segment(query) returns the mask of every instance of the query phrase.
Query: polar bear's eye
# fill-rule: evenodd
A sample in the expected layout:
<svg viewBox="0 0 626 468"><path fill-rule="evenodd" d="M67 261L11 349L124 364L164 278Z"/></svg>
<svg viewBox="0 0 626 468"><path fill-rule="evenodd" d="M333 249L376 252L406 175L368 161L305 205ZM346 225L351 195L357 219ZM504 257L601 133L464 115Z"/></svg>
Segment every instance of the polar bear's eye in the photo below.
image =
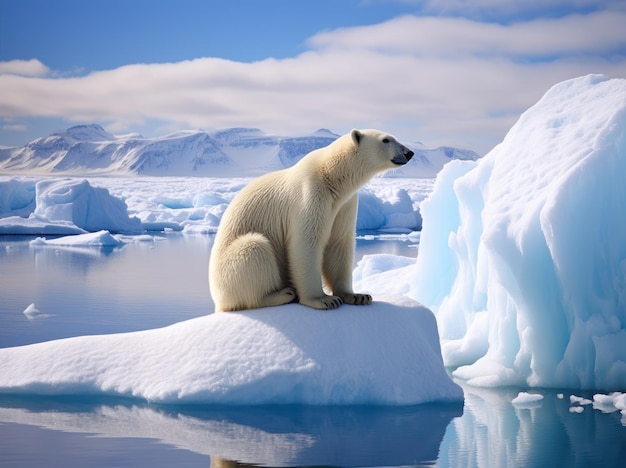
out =
<svg viewBox="0 0 626 468"><path fill-rule="evenodd" d="M390 140L387 138L385 138L381 141L384 143L389 143Z"/></svg>

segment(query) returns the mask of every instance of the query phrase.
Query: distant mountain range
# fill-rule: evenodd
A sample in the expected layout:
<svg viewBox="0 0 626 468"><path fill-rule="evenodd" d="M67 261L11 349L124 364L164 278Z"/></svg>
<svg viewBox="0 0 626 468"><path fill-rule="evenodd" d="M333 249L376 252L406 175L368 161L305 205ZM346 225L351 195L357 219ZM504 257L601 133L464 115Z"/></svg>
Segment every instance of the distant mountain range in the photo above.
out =
<svg viewBox="0 0 626 468"><path fill-rule="evenodd" d="M339 136L326 129L322 129L310 135L297 137L272 136L254 128L233 128L210 133L199 130L179 132L157 138L145 138L137 134L113 136L96 124L74 126L64 131L34 140L22 147L0 149L0 173L7 174L70 175L134 175L157 176L254 176L274 170L290 167L310 151L328 145ZM388 172L386 176L429 178L434 177L445 163L453 159L475 160L479 157L474 151L448 147L427 149L418 143L407 144L416 153L408 165Z"/></svg>

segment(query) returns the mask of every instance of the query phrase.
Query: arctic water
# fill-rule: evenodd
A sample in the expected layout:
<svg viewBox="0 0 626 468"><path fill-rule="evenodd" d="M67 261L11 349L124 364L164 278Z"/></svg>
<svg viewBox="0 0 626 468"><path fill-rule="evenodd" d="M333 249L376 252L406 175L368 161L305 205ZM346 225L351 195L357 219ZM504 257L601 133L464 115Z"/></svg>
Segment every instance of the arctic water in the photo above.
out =
<svg viewBox="0 0 626 468"><path fill-rule="evenodd" d="M156 405L137 400L84 395L71 397L0 396L0 466L7 466L205 466L235 466L239 463L266 466L420 466L424 465L477 467L502 466L618 466L626 457L626 429L619 412L603 412L584 401L592 399L592 393L562 389L531 389L543 399L515 405L511 402L524 388L488 390L464 385L465 404L435 404L405 407L342 407L288 406L218 407L199 405ZM68 248L30 245L31 237L0 236L0 347L10 347L74 336L115 333L156 328L211 313L213 309L206 278L209 254L213 239L212 235L182 235L173 233L127 244L120 248ZM387 239L365 236L357 241L356 263L366 254L386 253L415 259L419 246L408 238Z"/></svg>

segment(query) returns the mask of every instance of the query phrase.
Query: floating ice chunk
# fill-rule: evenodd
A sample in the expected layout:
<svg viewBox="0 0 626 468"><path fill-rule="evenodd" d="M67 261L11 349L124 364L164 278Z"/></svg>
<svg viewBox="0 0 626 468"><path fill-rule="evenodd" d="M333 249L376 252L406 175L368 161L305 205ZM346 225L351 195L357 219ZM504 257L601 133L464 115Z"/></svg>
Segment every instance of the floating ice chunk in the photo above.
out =
<svg viewBox="0 0 626 468"><path fill-rule="evenodd" d="M40 314L40 312L36 307L34 303L31 303L22 313L30 319Z"/></svg>
<svg viewBox="0 0 626 468"><path fill-rule="evenodd" d="M626 426L626 393L618 392L614 392L607 395L605 394L595 394L593 397L593 408L609 414L620 410L622 417L621 421L623 426Z"/></svg>
<svg viewBox="0 0 626 468"><path fill-rule="evenodd" d="M104 394L140 398L156 402L236 404L348 404L409 405L437 401L463 401L463 391L447 375L442 363L435 318L429 310L406 298L396 297L364 307L345 305L333 312L315 310L296 304L236 313L219 313L154 330L122 334L78 337L14 348L0 349L0 392L35 394Z"/></svg>
<svg viewBox="0 0 626 468"><path fill-rule="evenodd" d="M572 413L577 413L579 414L584 412L584 407L582 406L572 406L569 408L569 412Z"/></svg>
<svg viewBox="0 0 626 468"><path fill-rule="evenodd" d="M80 247L102 247L106 246L111 247L118 247L124 245L125 242L117 235L113 235L108 231L102 230L97 232L63 237L54 239L37 238L29 243L34 246L41 245Z"/></svg>
<svg viewBox="0 0 626 468"><path fill-rule="evenodd" d="M46 318L54 316L55 315L50 314L46 314L39 311L36 307L34 303L31 303L23 312L23 314L29 319L27 320L32 320Z"/></svg>
<svg viewBox="0 0 626 468"><path fill-rule="evenodd" d="M542 400L544 397L543 395L534 393L521 392L510 402L514 405L521 405L519 406L527 405L531 403L535 403Z"/></svg>
<svg viewBox="0 0 626 468"><path fill-rule="evenodd" d="M593 403L592 400L586 399L585 398L574 395L570 395L570 402L572 405L577 404L583 406L589 405Z"/></svg>

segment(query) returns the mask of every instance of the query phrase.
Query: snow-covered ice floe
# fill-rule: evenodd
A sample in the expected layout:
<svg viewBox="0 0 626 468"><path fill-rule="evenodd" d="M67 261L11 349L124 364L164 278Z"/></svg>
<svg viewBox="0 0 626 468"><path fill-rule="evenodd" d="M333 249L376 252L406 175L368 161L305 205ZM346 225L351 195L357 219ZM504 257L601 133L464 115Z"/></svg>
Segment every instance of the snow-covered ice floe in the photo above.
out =
<svg viewBox="0 0 626 468"><path fill-rule="evenodd" d="M31 241L30 245L35 246L39 246L43 245L48 246L61 246L72 247L76 246L83 247L93 246L98 247L116 247L123 246L125 242L122 240L121 236L112 234L106 230L97 231L97 232L61 237L60 238L48 239L39 237Z"/></svg>
<svg viewBox="0 0 626 468"><path fill-rule="evenodd" d="M450 162L437 177L432 195L420 205L424 222L416 271L412 279L412 296L435 311L442 340L442 355L447 366L459 367L453 374L477 386L515 385L612 390L626 390L626 188L626 80L592 75L563 82L551 88L537 104L525 112L499 145L478 162Z"/></svg>
<svg viewBox="0 0 626 468"><path fill-rule="evenodd" d="M142 232L171 230L189 233L215 233L227 206L234 197L251 179L247 178L226 179L181 177L141 178L94 178L90 180L75 178L0 177L0 234L29 235L68 235L107 230L112 233L138 234ZM432 179L389 179L377 178L359 192L359 208L357 220L357 230L375 230L385 233L410 233L420 229L422 221L418 206L432 187Z"/></svg>
<svg viewBox="0 0 626 468"><path fill-rule="evenodd" d="M453 382L445 371L441 357L436 322L431 311L408 298L389 297L366 307L344 305L336 311L318 311L296 304L236 313L220 313L175 324L165 328L122 334L77 337L13 348L0 349L0 393L60 395L69 394L99 394L138 398L163 403L361 405L412 405L429 402L463 401L463 390Z"/></svg>

